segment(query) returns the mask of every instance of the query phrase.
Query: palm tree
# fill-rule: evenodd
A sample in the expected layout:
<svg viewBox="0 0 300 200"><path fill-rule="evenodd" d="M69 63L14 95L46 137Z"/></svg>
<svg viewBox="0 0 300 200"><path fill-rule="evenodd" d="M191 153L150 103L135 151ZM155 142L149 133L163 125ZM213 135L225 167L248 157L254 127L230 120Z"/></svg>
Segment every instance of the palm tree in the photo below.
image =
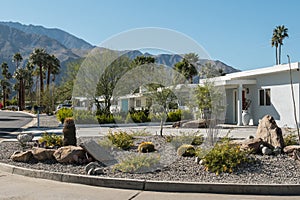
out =
<svg viewBox="0 0 300 200"><path fill-rule="evenodd" d="M2 74L3 78L1 81L1 85L3 94L3 105L4 109L6 105L6 101L9 91L9 87L10 85L9 80L12 76L10 72L8 70L8 66L6 62L3 62L1 66L2 70Z"/></svg>
<svg viewBox="0 0 300 200"><path fill-rule="evenodd" d="M18 98L18 105L21 111L22 109L23 111L24 107L23 101L24 103L23 97L24 95L22 94L24 85L23 82L24 82L23 77L23 69L21 68L19 68L20 62L22 62L23 58L20 53L16 53L13 58L13 62L16 63L16 67L15 76L16 78L19 82L18 87L19 85L18 91L19 95L18 93L19 100Z"/></svg>
<svg viewBox="0 0 300 200"><path fill-rule="evenodd" d="M34 49L34 50L30 55L29 60L33 65L37 65L39 68L39 72L40 86L40 90L41 94L43 93L44 89L44 83L43 68L45 68L47 58L47 54L45 50L46 49L42 49L36 48L38 49Z"/></svg>
<svg viewBox="0 0 300 200"><path fill-rule="evenodd" d="M50 83L50 79L51 75L54 75L53 79L55 79L55 75L57 75L59 73L60 63L59 59L54 56L56 55L48 55L47 58L46 63L47 61L47 65L46 67L48 71L47 74L47 81L46 79L47 88L49 88Z"/></svg>
<svg viewBox="0 0 300 200"><path fill-rule="evenodd" d="M271 42L272 47L276 46L275 47L276 57L276 65L279 64L281 64L281 46L283 45L283 41L287 36L288 38L288 29L283 25L279 26L276 26L275 30L274 28L273 30L273 34Z"/></svg>

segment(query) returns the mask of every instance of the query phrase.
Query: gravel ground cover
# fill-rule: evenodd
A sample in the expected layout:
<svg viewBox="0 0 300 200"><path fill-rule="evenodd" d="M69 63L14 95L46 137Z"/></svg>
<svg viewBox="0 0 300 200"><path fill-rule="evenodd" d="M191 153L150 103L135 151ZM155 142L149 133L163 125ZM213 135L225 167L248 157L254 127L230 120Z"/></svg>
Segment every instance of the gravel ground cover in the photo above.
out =
<svg viewBox="0 0 300 200"><path fill-rule="evenodd" d="M240 166L239 168L232 173L223 173L217 176L216 174L205 171L203 166L196 163L194 158L184 157L177 157L175 149L171 146L166 144L164 140L158 136L154 136L150 137L146 137L147 141L152 141L155 145L158 151L156 153L160 154L161 158L160 168L156 168L145 173L123 173L118 171L114 171L106 167L105 174L99 176L106 177L140 179L164 181L200 182L213 183L229 183L252 184L300 184L300 165L299 161L296 161L284 154L276 156L263 156L257 155L255 156L256 162ZM41 162L37 162L33 160L29 163L14 162L9 159L13 152L23 150L18 142L4 142L0 144L0 162L27 168L57 172L77 174L86 174L84 169L85 165L81 165L61 164L53 161ZM112 151L112 154L118 159L122 159L129 155L136 154L137 148L133 148L129 151ZM102 138L80 138L80 141L88 140L92 139L98 141ZM141 137L135 141L137 144L146 139Z"/></svg>

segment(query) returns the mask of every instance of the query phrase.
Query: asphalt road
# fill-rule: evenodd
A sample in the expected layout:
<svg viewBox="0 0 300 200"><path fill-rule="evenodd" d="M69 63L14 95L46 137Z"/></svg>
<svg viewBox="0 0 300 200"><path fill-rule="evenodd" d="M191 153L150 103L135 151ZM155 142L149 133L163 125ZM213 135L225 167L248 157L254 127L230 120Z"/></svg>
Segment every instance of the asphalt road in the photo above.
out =
<svg viewBox="0 0 300 200"><path fill-rule="evenodd" d="M16 138L16 135L12 134L13 132L17 131L22 127L29 123L32 119L32 116L29 115L21 112L8 111L4 111L0 110L0 138L5 138L7 139L12 138Z"/></svg>

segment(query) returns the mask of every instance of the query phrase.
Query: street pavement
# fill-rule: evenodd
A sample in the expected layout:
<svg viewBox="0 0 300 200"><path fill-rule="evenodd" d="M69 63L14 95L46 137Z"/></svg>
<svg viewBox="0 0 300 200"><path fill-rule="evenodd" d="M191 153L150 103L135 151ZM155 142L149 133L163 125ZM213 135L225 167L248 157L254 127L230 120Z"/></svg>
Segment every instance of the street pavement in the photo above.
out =
<svg viewBox="0 0 300 200"><path fill-rule="evenodd" d="M74 200L78 199L83 200L96 199L111 200L115 199L122 200L150 200L154 199L161 200L174 200L179 199L192 200L196 199L203 200L211 199L222 200L231 200L270 199L275 200L284 199L299 199L299 196L273 196L251 195L237 195L219 194L197 193L180 193L156 192L132 190L116 189L83 185L78 184L66 183L48 180L27 177L0 171L0 200L15 200L19 199L26 200L30 200L41 199L46 200L50 199L61 200ZM98 125L77 125L77 137L105 135L110 130L140 131L146 131L155 134L159 134L159 126L150 127L146 126L102 127ZM40 127L36 127L37 123L37 119L35 117L31 123L32 127L24 126L24 121L18 125L25 131L32 132L38 136L46 130L48 132L54 132L61 134L62 130L54 116L41 115L39 121ZM220 136L228 134L235 138L245 138L251 135L255 135L256 127L242 127L230 126L220 130ZM205 134L207 130L205 129L178 129L168 126L164 128L164 134L183 134L199 132ZM31 120L29 116L24 118ZM16 112L13 116L17 116Z"/></svg>
<svg viewBox="0 0 300 200"><path fill-rule="evenodd" d="M15 175L0 171L0 200L41 200L39 199L47 200L94 200L98 199L105 200L157 200L199 200L256 200L268 200L266 199L279 200L283 199L292 200L298 200L300 196L275 196L253 195L233 195L201 193L184 193L154 192L134 190L114 189L111 188L97 187L77 184L65 183L55 181L26 177L18 175Z"/></svg>

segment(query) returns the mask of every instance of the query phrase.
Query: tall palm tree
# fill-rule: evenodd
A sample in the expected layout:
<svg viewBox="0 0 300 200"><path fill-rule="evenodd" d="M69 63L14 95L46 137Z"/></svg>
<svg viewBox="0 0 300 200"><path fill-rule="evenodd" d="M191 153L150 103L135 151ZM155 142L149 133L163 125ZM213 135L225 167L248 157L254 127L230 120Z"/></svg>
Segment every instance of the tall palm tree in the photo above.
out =
<svg viewBox="0 0 300 200"><path fill-rule="evenodd" d="M22 94L24 85L23 82L24 82L23 77L23 69L21 68L19 68L20 63L22 62L23 58L20 53L15 53L13 57L13 62L16 63L16 67L15 76L16 78L19 82L18 87L19 85L18 92L18 105L21 111L22 110L24 109L24 106L23 101L24 103L23 97L24 95Z"/></svg>
<svg viewBox="0 0 300 200"><path fill-rule="evenodd" d="M10 72L8 70L8 66L6 62L3 62L1 66L3 79L1 80L1 84L3 95L3 105L4 109L6 105L6 101L9 91L9 87L10 85L9 80L12 76Z"/></svg>
<svg viewBox="0 0 300 200"><path fill-rule="evenodd" d="M44 83L43 68L45 68L47 58L47 54L45 50L45 49L40 48L42 49L36 48L38 49L34 49L34 50L30 55L29 60L33 65L37 65L39 68L39 72L40 86L40 90L41 94L43 93L44 89Z"/></svg>
<svg viewBox="0 0 300 200"><path fill-rule="evenodd" d="M279 64L281 64L281 48L283 44L283 40L287 37L289 36L287 32L288 32L288 28L287 28L283 25L279 26L277 26L278 33L279 39L279 48L278 46L279 50Z"/></svg>
<svg viewBox="0 0 300 200"><path fill-rule="evenodd" d="M274 29L273 28L273 33L271 43L272 47L276 46L275 47L276 57L276 65L279 64L281 64L281 48L283 44L283 40L287 37L288 37L288 29L283 25L279 26L275 26L277 27Z"/></svg>
<svg viewBox="0 0 300 200"><path fill-rule="evenodd" d="M51 75L55 75L54 76L58 74L59 73L60 63L59 59L54 56L56 55L48 55L47 58L46 62L47 64L46 69L47 67L47 81L46 79L47 88L49 88L50 83L50 79ZM55 77L54 78L55 80Z"/></svg>

